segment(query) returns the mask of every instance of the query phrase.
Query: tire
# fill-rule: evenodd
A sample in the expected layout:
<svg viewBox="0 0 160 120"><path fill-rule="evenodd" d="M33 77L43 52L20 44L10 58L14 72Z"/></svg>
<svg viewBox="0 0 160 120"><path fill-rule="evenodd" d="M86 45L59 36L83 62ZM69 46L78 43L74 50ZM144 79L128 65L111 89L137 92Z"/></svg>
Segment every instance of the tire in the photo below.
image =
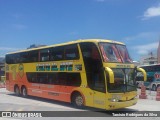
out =
<svg viewBox="0 0 160 120"><path fill-rule="evenodd" d="M17 96L20 96L20 91L18 86L15 86L14 91Z"/></svg>
<svg viewBox="0 0 160 120"><path fill-rule="evenodd" d="M75 94L73 94L72 99L72 104L75 106L73 107L79 108L83 108L84 106L84 100L81 94L77 93Z"/></svg>
<svg viewBox="0 0 160 120"><path fill-rule="evenodd" d="M159 84L157 87L157 90L160 86Z"/></svg>
<svg viewBox="0 0 160 120"><path fill-rule="evenodd" d="M28 96L26 87L22 87L21 92L23 97L27 97Z"/></svg>
<svg viewBox="0 0 160 120"><path fill-rule="evenodd" d="M137 88L141 88L139 86L139 83L137 83Z"/></svg>
<svg viewBox="0 0 160 120"><path fill-rule="evenodd" d="M155 91L157 90L156 85L152 85L152 90Z"/></svg>

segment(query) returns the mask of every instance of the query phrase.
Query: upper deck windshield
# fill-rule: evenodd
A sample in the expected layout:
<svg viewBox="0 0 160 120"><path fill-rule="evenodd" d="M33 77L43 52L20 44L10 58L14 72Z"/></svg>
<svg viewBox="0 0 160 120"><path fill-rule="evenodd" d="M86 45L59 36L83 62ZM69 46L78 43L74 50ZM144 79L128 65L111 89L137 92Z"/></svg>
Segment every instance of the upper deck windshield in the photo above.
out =
<svg viewBox="0 0 160 120"><path fill-rule="evenodd" d="M105 62L113 62L128 63L132 63L132 62L131 58L130 58L127 50L125 45L116 44L112 43L100 43L99 45L101 50L104 61Z"/></svg>

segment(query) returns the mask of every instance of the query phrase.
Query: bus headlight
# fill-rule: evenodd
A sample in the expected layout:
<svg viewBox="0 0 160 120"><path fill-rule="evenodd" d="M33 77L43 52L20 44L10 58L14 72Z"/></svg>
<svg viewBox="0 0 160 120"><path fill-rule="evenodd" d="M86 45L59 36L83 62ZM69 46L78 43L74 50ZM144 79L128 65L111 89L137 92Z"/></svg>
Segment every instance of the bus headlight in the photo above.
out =
<svg viewBox="0 0 160 120"><path fill-rule="evenodd" d="M120 100L117 98L112 98L110 99L109 100L109 101L114 102L118 102Z"/></svg>
<svg viewBox="0 0 160 120"><path fill-rule="evenodd" d="M121 100L122 96L120 95L115 94L113 95L112 96L112 97L108 99L109 101L114 102L119 102Z"/></svg>

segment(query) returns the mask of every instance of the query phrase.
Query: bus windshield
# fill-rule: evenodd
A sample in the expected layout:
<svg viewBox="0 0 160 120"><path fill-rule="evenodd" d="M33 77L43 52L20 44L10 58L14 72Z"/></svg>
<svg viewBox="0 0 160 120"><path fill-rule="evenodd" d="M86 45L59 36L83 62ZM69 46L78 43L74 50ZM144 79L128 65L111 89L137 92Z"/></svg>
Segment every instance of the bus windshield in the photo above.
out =
<svg viewBox="0 0 160 120"><path fill-rule="evenodd" d="M109 83L108 81L108 87L107 87L109 92L121 92L119 93L124 92L135 91L136 89L136 85L134 84L136 84L134 79L134 75L135 75L134 69L128 68L114 68L112 69L114 73L114 78L115 82L113 83ZM107 76L106 74L106 78L108 78Z"/></svg>
<svg viewBox="0 0 160 120"><path fill-rule="evenodd" d="M107 62L118 62L123 63L121 62L126 63L132 63L132 61L130 57L129 56L128 52L126 48L126 46L117 44L105 43L100 43L100 47L104 61Z"/></svg>

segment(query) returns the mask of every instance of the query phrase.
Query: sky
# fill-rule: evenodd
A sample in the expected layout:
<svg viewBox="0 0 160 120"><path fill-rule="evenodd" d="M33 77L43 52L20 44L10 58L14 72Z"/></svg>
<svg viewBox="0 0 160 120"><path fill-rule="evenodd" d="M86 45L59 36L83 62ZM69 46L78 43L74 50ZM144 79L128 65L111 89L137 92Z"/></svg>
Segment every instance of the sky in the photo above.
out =
<svg viewBox="0 0 160 120"><path fill-rule="evenodd" d="M125 43L132 59L138 61L140 57L146 55L150 52L156 53L157 49L160 39L160 0L0 0L0 57L4 57L6 53L23 49L25 49L33 44L44 45L48 45L66 42L81 39L107 39L119 41Z"/></svg>

